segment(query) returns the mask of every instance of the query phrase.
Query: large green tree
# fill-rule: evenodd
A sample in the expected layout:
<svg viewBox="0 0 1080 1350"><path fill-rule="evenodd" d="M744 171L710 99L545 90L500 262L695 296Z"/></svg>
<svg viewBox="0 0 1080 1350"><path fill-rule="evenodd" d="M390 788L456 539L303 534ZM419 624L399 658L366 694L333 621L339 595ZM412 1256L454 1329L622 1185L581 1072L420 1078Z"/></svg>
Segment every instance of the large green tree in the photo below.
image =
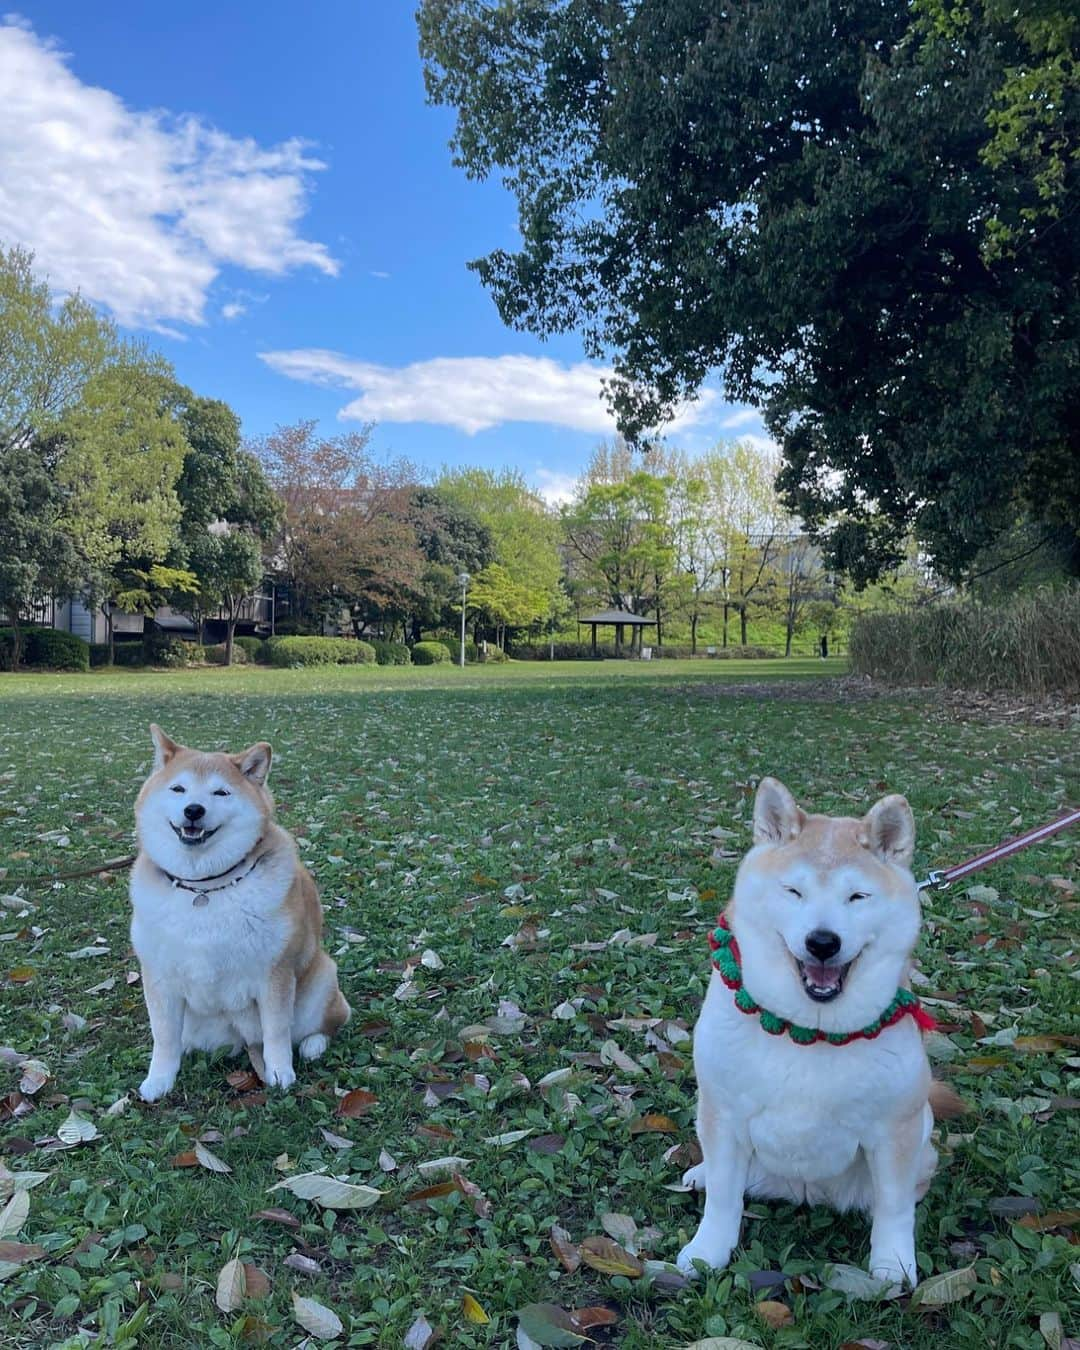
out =
<svg viewBox="0 0 1080 1350"><path fill-rule="evenodd" d="M1080 506L1080 240L1076 26L1057 25L1051 38L1014 20L1018 7L988 0L943 6L963 13L963 23L936 24L906 0L566 0L423 0L418 17L429 95L458 109L455 158L475 178L501 171L518 200L521 242L472 263L509 324L543 334L579 330L592 356L615 356L614 404L626 433L640 437L719 369L730 397L760 406L784 454L782 490L809 527L828 535L831 558L863 581L900 558L913 531L942 573L960 577L980 550L1025 516L1072 535L1074 567ZM1041 50L1052 80L1019 79Z"/></svg>

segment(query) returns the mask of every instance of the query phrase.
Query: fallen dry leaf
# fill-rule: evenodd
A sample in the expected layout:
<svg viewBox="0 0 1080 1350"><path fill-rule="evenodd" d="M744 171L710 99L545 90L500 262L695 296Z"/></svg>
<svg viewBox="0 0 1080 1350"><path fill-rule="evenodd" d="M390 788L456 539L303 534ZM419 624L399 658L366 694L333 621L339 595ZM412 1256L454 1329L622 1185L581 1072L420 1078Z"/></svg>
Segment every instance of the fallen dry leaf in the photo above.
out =
<svg viewBox="0 0 1080 1350"><path fill-rule="evenodd" d="M302 1173L287 1179L270 1188L270 1192L285 1189L303 1199L311 1200L325 1208L337 1210L366 1208L377 1203L383 1192L368 1186L345 1183L323 1173Z"/></svg>
<svg viewBox="0 0 1080 1350"><path fill-rule="evenodd" d="M474 1324L481 1325L488 1324L491 1319L473 1295L467 1292L462 1298L462 1311L467 1321Z"/></svg>
<svg viewBox="0 0 1080 1350"><path fill-rule="evenodd" d="M760 1320L771 1329L778 1329L792 1324L794 1319L791 1309L785 1304L778 1301L765 1299L755 1303L755 1313Z"/></svg>
<svg viewBox="0 0 1080 1350"><path fill-rule="evenodd" d="M224 1313L231 1313L240 1309L247 1291L244 1264L238 1259L233 1258L224 1265L218 1275L215 1297L216 1306Z"/></svg>
<svg viewBox="0 0 1080 1350"><path fill-rule="evenodd" d="M337 1115L348 1118L359 1118L369 1112L377 1103L377 1097L369 1091L362 1089L354 1089L346 1094L341 1100L337 1109Z"/></svg>
<svg viewBox="0 0 1080 1350"><path fill-rule="evenodd" d="M568 1273L573 1274L581 1264L581 1255L577 1246L572 1240L568 1231L557 1225L553 1225L549 1234L550 1244L557 1258Z"/></svg>
<svg viewBox="0 0 1080 1350"><path fill-rule="evenodd" d="M214 1173L225 1174L231 1173L232 1168L198 1140L196 1141L194 1151L197 1162L205 1169Z"/></svg>
<svg viewBox="0 0 1080 1350"><path fill-rule="evenodd" d="M637 1278L643 1274L644 1268L643 1263L613 1240L605 1236L589 1236L581 1243L579 1248L582 1260L592 1268L606 1274Z"/></svg>
<svg viewBox="0 0 1080 1350"><path fill-rule="evenodd" d="M331 1310L317 1301L303 1297L292 1291L293 1317L302 1328L320 1339L331 1339L341 1334L344 1328L340 1318Z"/></svg>

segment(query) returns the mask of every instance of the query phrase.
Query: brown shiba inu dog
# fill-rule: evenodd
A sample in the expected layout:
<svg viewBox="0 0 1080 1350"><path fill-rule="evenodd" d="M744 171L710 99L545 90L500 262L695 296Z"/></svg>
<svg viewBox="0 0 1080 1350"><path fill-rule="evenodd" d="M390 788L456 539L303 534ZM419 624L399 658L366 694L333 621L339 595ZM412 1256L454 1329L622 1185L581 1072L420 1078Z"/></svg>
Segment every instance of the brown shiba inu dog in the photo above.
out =
<svg viewBox="0 0 1080 1350"><path fill-rule="evenodd" d="M713 938L715 966L693 1040L699 1098L697 1126L704 1162L684 1176L685 1184L706 1190L705 1212L695 1237L679 1252L679 1266L691 1275L696 1261L716 1269L727 1265L738 1239L745 1195L867 1211L872 1218L870 1270L887 1281L916 1282L915 1209L936 1168L936 1153L930 1141L934 1114L956 1114L964 1108L948 1087L932 1081L922 1033L932 1022L908 989L911 957L920 926L919 896L911 870L915 822L904 797L885 796L861 819L806 814L779 781L765 777L759 786L754 809L754 845L740 864L731 901Z"/></svg>
<svg viewBox="0 0 1080 1350"><path fill-rule="evenodd" d="M273 820L273 800L266 786L272 747L262 742L239 754L201 753L178 745L153 724L150 729L155 749L153 770L137 797L136 814L140 850L131 876L132 942L139 959L153 1039L152 1059L139 1094L151 1102L171 1091L185 1050L248 1049L254 1067L267 1084L287 1089L294 1082L293 1045L305 1059L318 1058L351 1013L338 987L336 965L321 947L323 916L314 881L300 862L292 837Z"/></svg>

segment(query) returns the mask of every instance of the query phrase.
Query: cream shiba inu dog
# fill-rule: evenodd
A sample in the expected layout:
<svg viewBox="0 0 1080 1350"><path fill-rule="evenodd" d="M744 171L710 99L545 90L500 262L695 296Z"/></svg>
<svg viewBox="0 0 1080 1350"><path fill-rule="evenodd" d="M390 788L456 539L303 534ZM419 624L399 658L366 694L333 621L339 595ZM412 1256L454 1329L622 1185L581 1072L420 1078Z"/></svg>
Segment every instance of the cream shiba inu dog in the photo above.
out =
<svg viewBox="0 0 1080 1350"><path fill-rule="evenodd" d="M313 879L300 862L292 837L273 820L273 800L266 786L272 747L262 742L239 754L202 753L177 745L156 726L150 726L156 757L136 802L139 853L131 875L132 942L140 963L153 1040L151 1064L139 1091L143 1099L154 1102L172 1090L184 1051L248 1048L254 1068L268 1085L287 1089L294 1083L293 1045L305 1059L318 1058L351 1013L338 987L336 965L321 947L323 915Z"/></svg>
<svg viewBox="0 0 1080 1350"><path fill-rule="evenodd" d="M705 1190L704 1212L698 1231L677 1257L680 1268L692 1275L695 1260L715 1269L726 1266L737 1243L745 1195L867 1211L872 1218L870 1271L885 1280L916 1282L915 1209L936 1168L936 1153L930 1142L934 1107L944 1116L963 1108L947 1087L932 1081L922 1033L932 1022L907 988L910 962L920 925L919 895L910 868L914 843L913 815L904 797L888 795L859 820L805 814L781 782L764 778L754 805L753 846L739 867L731 901L713 938L715 967L694 1035L694 1059L699 1095L697 1126L704 1162L684 1175L684 1183Z"/></svg>

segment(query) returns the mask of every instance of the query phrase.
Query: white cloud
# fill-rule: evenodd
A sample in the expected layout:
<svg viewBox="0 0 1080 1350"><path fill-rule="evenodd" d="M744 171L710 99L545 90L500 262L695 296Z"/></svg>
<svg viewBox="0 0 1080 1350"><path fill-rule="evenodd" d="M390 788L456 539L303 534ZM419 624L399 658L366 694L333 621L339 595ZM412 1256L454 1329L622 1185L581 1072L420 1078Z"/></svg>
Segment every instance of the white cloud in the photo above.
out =
<svg viewBox="0 0 1080 1350"><path fill-rule="evenodd" d="M574 495L577 479L573 474L549 470L544 468L537 468L533 475L534 487L539 496L551 506L558 506L570 501Z"/></svg>
<svg viewBox="0 0 1080 1350"><path fill-rule="evenodd" d="M297 139L266 148L249 138L235 138L192 116L130 109L112 92L82 83L69 68L66 55L20 20L7 17L0 26L0 239L33 249L37 267L60 292L76 291L109 308L121 324L162 329L169 323L201 324L212 284L224 265L277 276L303 266L336 276L339 266L322 244L304 239L296 231L305 210L309 174L324 167Z"/></svg>
<svg viewBox="0 0 1080 1350"><path fill-rule="evenodd" d="M381 270L371 270L370 275L375 278L382 279L388 279L392 276L390 272Z"/></svg>
<svg viewBox="0 0 1080 1350"><path fill-rule="evenodd" d="M471 434L509 422L536 422L601 434L612 434L616 428L602 396L602 381L612 373L609 369L583 362L568 366L548 358L508 355L497 357L436 358L400 367L383 366L317 348L263 353L260 358L278 372L290 378L314 384L358 390L361 394L338 412L342 420L433 423L456 427ZM687 406L664 430L676 430L700 422L717 395L704 390L696 402Z"/></svg>
<svg viewBox="0 0 1080 1350"><path fill-rule="evenodd" d="M231 302L224 305L221 310L222 317L227 320L231 320L244 315L247 311L246 305L235 302Z"/></svg>
<svg viewBox="0 0 1080 1350"><path fill-rule="evenodd" d="M752 408L743 408L725 419L721 424L721 428L727 430L734 429L760 421L760 415L758 411Z"/></svg>

